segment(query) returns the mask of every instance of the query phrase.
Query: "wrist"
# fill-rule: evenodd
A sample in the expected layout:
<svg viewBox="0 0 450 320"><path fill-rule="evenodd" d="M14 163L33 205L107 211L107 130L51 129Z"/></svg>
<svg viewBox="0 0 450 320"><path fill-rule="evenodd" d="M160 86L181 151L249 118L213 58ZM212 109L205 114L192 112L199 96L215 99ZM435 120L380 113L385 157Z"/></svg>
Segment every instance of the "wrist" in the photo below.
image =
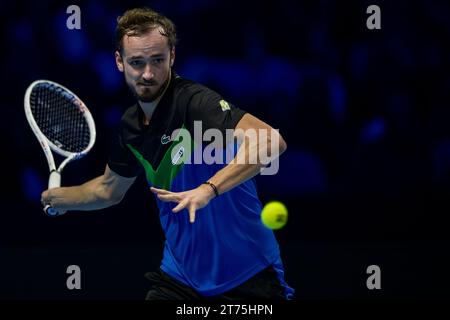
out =
<svg viewBox="0 0 450 320"><path fill-rule="evenodd" d="M204 182L203 181L202 185L209 189L211 197L212 198L219 196L219 193L217 187L212 182L208 181Z"/></svg>

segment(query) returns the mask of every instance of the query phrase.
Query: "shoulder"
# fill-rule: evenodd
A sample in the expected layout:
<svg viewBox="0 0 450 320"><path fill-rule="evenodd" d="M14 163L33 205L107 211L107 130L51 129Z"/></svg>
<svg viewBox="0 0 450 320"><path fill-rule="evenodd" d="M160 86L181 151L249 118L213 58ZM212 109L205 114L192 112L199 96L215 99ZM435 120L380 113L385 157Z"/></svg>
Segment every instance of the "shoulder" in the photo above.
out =
<svg viewBox="0 0 450 320"><path fill-rule="evenodd" d="M180 101L187 102L185 103L189 104L193 98L198 102L204 100L208 100L212 98L220 99L220 95L213 90L195 81L187 79L177 76L175 86L175 93Z"/></svg>

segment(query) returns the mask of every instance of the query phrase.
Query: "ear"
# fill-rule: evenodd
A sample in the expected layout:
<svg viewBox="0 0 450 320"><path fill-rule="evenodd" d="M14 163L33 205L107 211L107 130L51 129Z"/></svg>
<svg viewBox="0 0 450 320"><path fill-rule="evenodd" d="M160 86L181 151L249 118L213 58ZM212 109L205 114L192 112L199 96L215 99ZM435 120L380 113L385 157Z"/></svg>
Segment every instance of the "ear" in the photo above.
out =
<svg viewBox="0 0 450 320"><path fill-rule="evenodd" d="M172 67L174 63L175 57L175 48L174 46L171 50L170 55L170 67Z"/></svg>
<svg viewBox="0 0 450 320"><path fill-rule="evenodd" d="M123 60L121 55L117 50L115 53L115 59L117 67L120 72L124 72L124 67Z"/></svg>

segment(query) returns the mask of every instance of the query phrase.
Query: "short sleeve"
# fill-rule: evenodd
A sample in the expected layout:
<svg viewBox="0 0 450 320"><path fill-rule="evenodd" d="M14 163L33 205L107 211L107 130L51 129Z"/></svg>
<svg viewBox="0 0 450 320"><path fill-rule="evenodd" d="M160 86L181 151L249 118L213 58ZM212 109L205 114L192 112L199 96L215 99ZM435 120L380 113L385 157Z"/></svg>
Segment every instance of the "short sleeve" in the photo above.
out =
<svg viewBox="0 0 450 320"><path fill-rule="evenodd" d="M234 129L246 112L243 110L236 107L232 104L224 99L217 93L205 87L201 87L198 91L194 93L189 102L187 108L186 119L185 121L189 129L192 129L194 125L194 121L202 121L202 131L203 131L213 128L220 130L223 135L225 135L227 129Z"/></svg>
<svg viewBox="0 0 450 320"><path fill-rule="evenodd" d="M131 151L123 142L122 133L121 135L121 129L112 142L110 146L108 161L108 165L110 169L121 176L126 177L136 177L144 170L140 164L134 156Z"/></svg>

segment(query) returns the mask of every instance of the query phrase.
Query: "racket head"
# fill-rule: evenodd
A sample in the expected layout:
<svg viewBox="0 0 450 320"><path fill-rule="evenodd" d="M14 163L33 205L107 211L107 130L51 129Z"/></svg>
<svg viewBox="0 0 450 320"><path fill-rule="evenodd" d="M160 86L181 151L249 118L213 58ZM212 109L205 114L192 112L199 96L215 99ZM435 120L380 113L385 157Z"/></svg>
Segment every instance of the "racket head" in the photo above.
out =
<svg viewBox="0 0 450 320"><path fill-rule="evenodd" d="M95 124L92 115L82 100L71 91L65 87L52 81L46 80L37 80L30 84L25 93L24 102L25 111L27 119L33 131L43 147L45 152L44 144L47 144L55 152L71 160L80 158L86 155L94 145L96 136Z"/></svg>

